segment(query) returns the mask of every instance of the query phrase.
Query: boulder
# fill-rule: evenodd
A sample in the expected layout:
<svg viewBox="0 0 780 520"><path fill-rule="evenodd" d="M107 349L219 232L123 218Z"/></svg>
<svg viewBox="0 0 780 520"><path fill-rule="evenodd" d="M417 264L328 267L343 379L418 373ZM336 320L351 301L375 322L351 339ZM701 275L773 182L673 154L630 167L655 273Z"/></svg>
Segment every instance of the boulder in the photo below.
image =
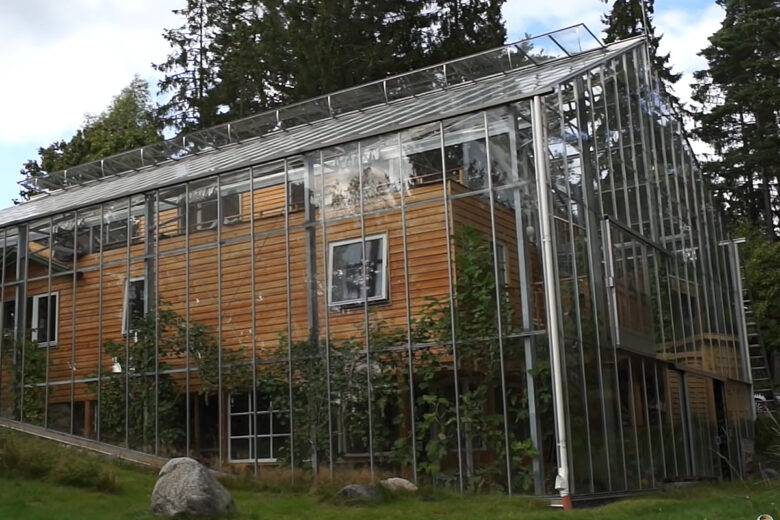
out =
<svg viewBox="0 0 780 520"><path fill-rule="evenodd" d="M339 498L350 501L363 501L367 502L380 500L382 497L380 492L375 486L360 484L349 484L341 489L338 493Z"/></svg>
<svg viewBox="0 0 780 520"><path fill-rule="evenodd" d="M397 477L391 477L391 478L380 480L380 484L389 491L394 492L415 492L419 489L415 484L403 478Z"/></svg>
<svg viewBox="0 0 780 520"><path fill-rule="evenodd" d="M158 479L153 490L150 505L151 513L168 516L196 516L217 517L229 515L235 512L236 508L230 493L218 482L207 468L194 459L184 457L170 459L160 471Z"/></svg>

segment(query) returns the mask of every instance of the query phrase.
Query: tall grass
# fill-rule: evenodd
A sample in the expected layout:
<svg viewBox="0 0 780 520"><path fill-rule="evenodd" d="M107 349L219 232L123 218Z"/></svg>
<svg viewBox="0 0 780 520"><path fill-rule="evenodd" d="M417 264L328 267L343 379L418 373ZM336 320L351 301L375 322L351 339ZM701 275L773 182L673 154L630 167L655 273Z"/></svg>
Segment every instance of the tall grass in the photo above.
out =
<svg viewBox="0 0 780 520"><path fill-rule="evenodd" d="M0 476L11 478L42 479L52 483L99 491L116 493L121 490L115 471L110 464L96 456L74 449L66 449L54 443L28 437L23 437L3 431L0 435Z"/></svg>

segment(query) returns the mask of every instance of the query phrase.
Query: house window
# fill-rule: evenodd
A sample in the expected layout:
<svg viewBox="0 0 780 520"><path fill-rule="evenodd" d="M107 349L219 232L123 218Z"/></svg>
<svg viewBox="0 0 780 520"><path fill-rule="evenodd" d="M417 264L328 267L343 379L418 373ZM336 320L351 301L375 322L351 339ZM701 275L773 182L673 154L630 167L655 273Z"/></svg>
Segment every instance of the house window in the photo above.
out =
<svg viewBox="0 0 780 520"><path fill-rule="evenodd" d="M32 341L36 341L40 347L51 347L56 346L57 339L58 311L58 293L46 294L36 295L31 298L31 320L30 324L31 336Z"/></svg>
<svg viewBox="0 0 780 520"><path fill-rule="evenodd" d="M103 251L127 247L128 239L128 219L120 219L109 222L105 222L102 226L98 224L91 227L91 253L97 253L101 251L101 245ZM132 236L136 236L138 231L138 223L134 218L130 223Z"/></svg>
<svg viewBox="0 0 780 520"><path fill-rule="evenodd" d="M145 314L145 280L141 278L127 280L125 290L125 297L123 310L122 329L122 334L126 334L135 329L140 320L142 320Z"/></svg>
<svg viewBox="0 0 780 520"><path fill-rule="evenodd" d="M238 193L223 194L219 200L215 194L208 197L202 200L190 202L189 207L189 228L191 232L203 230L215 229L218 217L218 211L217 202L221 199L222 222L226 225L237 223L240 219L240 198Z"/></svg>
<svg viewBox="0 0 780 520"><path fill-rule="evenodd" d="M330 243L329 290L329 297L330 305L337 306L360 304L366 300L370 302L375 301L381 301L387 299L387 244L386 235L377 235L367 236L364 243L359 239L354 239ZM365 260L363 256L365 248Z"/></svg>
<svg viewBox="0 0 780 520"><path fill-rule="evenodd" d="M230 395L229 426L229 453L231 462L248 462L256 460L264 462L275 462L279 456L281 450L288 446L290 431L288 410L281 410L267 397L258 392L254 395L250 393Z"/></svg>

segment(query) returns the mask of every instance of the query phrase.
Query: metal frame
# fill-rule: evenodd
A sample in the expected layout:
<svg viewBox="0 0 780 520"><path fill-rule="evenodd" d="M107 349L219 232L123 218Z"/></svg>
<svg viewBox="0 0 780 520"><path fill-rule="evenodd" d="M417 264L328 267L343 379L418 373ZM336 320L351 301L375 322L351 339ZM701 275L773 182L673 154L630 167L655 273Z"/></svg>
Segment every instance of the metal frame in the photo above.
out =
<svg viewBox="0 0 780 520"><path fill-rule="evenodd" d="M463 446L468 437L468 372L459 365L468 338L458 337L454 320L450 320L449 340L424 343L415 335L415 309L422 298L410 260L414 248L409 214L426 205L437 210L443 228L431 232L446 237L446 282L443 273L441 296L452 317L457 307L455 242L457 204L472 198L488 205L480 219L494 260L500 247L511 248L516 260L520 330L505 334L503 294L496 283L495 300L498 377L493 405L502 407L500 481L509 494L514 489L511 429L518 418L511 415L509 403L511 355L524 362L530 437L539 454L531 462L536 495L551 491L544 467L554 462L558 468L555 486L565 501L573 493L615 492L649 487L641 480L643 469L654 488L662 477L709 471L693 437L711 429L711 424L693 425L688 379L750 381L746 364L739 375L730 366L715 373L685 363L678 348L704 348L696 335L719 328L729 335L729 318L740 318L739 281L728 274L725 255L703 259L703 251L720 251L713 242L724 238L718 222L703 221L711 200L686 146L676 134L681 126L666 115L637 105L646 89L656 88L646 57L635 41L588 59L570 56L571 70L550 69L560 74L529 100L533 164L520 164L520 119L516 96L485 101L484 93L463 86L418 101L433 106L449 95L466 103L456 111L475 123L462 135L445 134L444 117L453 111L428 114L422 119L408 114L412 103L393 103L391 86L394 77L381 82L383 118L399 115L392 132L382 137L401 174L388 206L376 208L369 200L362 171L371 166L363 156L366 141L349 140L379 133L373 114L350 113L350 127L310 127L304 142L263 155L273 143L247 142L256 157L288 157L276 163L256 162L247 170L249 217L236 224L249 225L237 234L225 228L221 196L226 180L216 174L243 175L245 164L230 159L213 173L204 172L175 179L164 175L158 186L118 201L127 206L125 257L109 261L103 239L109 202L99 205L101 239L96 265L85 270L100 280L97 291L98 376L77 379L74 366L77 358L76 336L69 337L72 370L66 379L50 380L49 357L58 354L52 347L46 353L46 376L43 386L54 389L70 384L70 434L75 432L76 384L97 382L96 438L101 439L103 342L114 334L103 306L109 300L110 269L123 270L128 281L137 260L131 253L135 243L130 224L142 196L146 223L143 260L147 311L154 311L164 274L159 272L160 258L183 257L184 285L182 288L184 320L188 327L181 366L162 371L155 362L155 454L171 448L162 444L159 420L161 375L181 374L186 398L183 454L192 454L193 418L190 409L199 377L190 346L194 252L214 249L219 469L231 454L225 454L225 433L230 437L229 406L225 406L225 363L222 348L232 316L227 315L226 244L249 240L248 264L251 351L246 355L251 364L252 413L256 415L256 396L266 363L286 365L286 394L289 401L290 463L317 471L326 464L314 455L297 461L302 446L294 445L301 412L295 405L296 364L308 363L293 352L293 328L305 322L317 355L324 361L327 406L327 463L331 479L342 464L334 444L337 428L334 361L345 323L356 324L363 344L356 354L365 358L366 464L373 478L386 470L386 456L377 449L381 425L377 416L372 359L398 351L403 366L382 368L407 370L399 397L407 414L402 426L411 428L411 475L418 482L421 478L421 439L415 412L417 408L415 361L422 350L452 357L443 373L451 385L455 448L446 448L457 460L451 483L461 491L470 489L471 446ZM16 225L17 283L6 280L6 262L2 268L0 304L12 286L17 292L17 337L22 381L15 398L24 420L25 305L29 283L46 284L49 293L62 290L61 280L70 279L71 329L75 331L81 269L77 264L81 206L62 218L73 218L74 266L60 278L49 255L46 275L28 276L33 259L28 251L30 229L27 221L4 221L3 248L7 259ZM615 300L612 229L631 238L630 249L620 254L636 256L653 250L653 260L637 263L632 281L647 296L661 301L656 313L650 306L652 326L661 327L654 354L643 356L621 335L619 309ZM333 247L347 241L341 229L351 222L357 230L362 250L362 294L367 294L367 240L383 237L383 296L381 305L364 296L339 309L330 303ZM286 352L270 360L258 338L262 309L256 301L263 279L258 267L265 260L258 247L270 236L283 237ZM331 213L325 201L327 176L324 150L334 143L349 143L359 192L354 214ZM448 147L469 142L484 141L486 184L466 193L453 193ZM215 230L191 230L190 202L198 179L214 178L217 206ZM501 108L507 130L511 180L496 182L491 132L496 133L488 106ZM166 248L161 189L178 185L182 189L180 243ZM404 329L399 345L379 346L372 339L373 313L394 305L393 325ZM437 165L431 198L416 201L415 190L422 185L411 170L412 156L428 154ZM291 206L291 171L302 148L312 152L303 159L304 212L299 216ZM680 376L680 432L674 416L667 425L660 410L651 410L649 405L673 399L670 369ZM266 220L257 207L267 202L261 190L283 182L281 220ZM125 335L125 444L130 445L130 335ZM559 253L573 258L571 294L563 294L558 270ZM534 276L540 267L544 281L546 330L534 323L535 301L542 294ZM553 410L541 408L537 393L546 388L548 376L534 371L550 360ZM433 134L404 156L404 135L413 136L424 120ZM550 460L542 427L552 422L556 442L556 461ZM55 211L35 215L38 224L48 219L49 248L53 247ZM229 124L214 140L241 136L241 122ZM373 224L374 216L388 215L400 230L389 231ZM729 429L750 431L733 410L726 414ZM299 293L293 285L302 272L306 311L293 302ZM627 410L614 410L614 396L622 392L630 394ZM183 146L174 155L199 146L198 136L170 143ZM305 241L306 259L290 258L300 235ZM295 117L291 108L274 111L274 125ZM568 411L568 396L582 392L582 409ZM332 117L343 91L323 98ZM549 357L536 350L535 336L547 336ZM728 344L718 339L707 344L723 358ZM100 161L100 176L110 171L118 157ZM625 435L631 435L637 453L628 461ZM251 465L255 476L263 477L256 447ZM564 332L564 312L572 312L576 326ZM559 244L553 227L556 219L566 225ZM684 253L698 247L702 254L691 261L684 261ZM562 177L560 190L550 178L559 164ZM572 414L582 411L584 426L572 427ZM670 427L673 450L667 459L665 434ZM734 319L744 350L744 320ZM526 228L538 226L540 240L533 243ZM403 298L390 276L403 276ZM561 119L548 129L545 110ZM628 367L627 380L620 377L617 360ZM0 378L7 379L7 365L0 356ZM580 317L592 318L595 331L587 330ZM491 276L499 281L501 267L494 261ZM602 449L607 470L595 468ZM203 245L194 234L215 234ZM523 347L514 354L509 340L519 340ZM731 294L717 289L730 279ZM685 460L678 460L677 445L683 445ZM536 209L523 207L535 195ZM458 61L441 66L449 74ZM734 242L726 242L734 264ZM562 209L555 216L552 195ZM48 420L49 399L44 404L44 421ZM629 483L626 469L637 469ZM664 216L674 219L670 233ZM0 337L0 353L8 348ZM574 489L574 475L583 489ZM632 431L623 431L624 418Z"/></svg>

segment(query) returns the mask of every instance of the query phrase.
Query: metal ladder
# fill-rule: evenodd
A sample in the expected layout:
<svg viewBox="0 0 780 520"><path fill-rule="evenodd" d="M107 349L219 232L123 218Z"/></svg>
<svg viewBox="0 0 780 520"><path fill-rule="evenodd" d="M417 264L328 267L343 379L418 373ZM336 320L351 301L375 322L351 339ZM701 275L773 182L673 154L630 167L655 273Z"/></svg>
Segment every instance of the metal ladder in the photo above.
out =
<svg viewBox="0 0 780 520"><path fill-rule="evenodd" d="M764 346L759 326L755 319L752 308L752 296L750 290L746 288L746 282L743 270L742 274L743 286L743 301L745 318L745 322L748 344L748 350L754 394L761 394L769 400L773 402L775 400L773 387L766 350Z"/></svg>

